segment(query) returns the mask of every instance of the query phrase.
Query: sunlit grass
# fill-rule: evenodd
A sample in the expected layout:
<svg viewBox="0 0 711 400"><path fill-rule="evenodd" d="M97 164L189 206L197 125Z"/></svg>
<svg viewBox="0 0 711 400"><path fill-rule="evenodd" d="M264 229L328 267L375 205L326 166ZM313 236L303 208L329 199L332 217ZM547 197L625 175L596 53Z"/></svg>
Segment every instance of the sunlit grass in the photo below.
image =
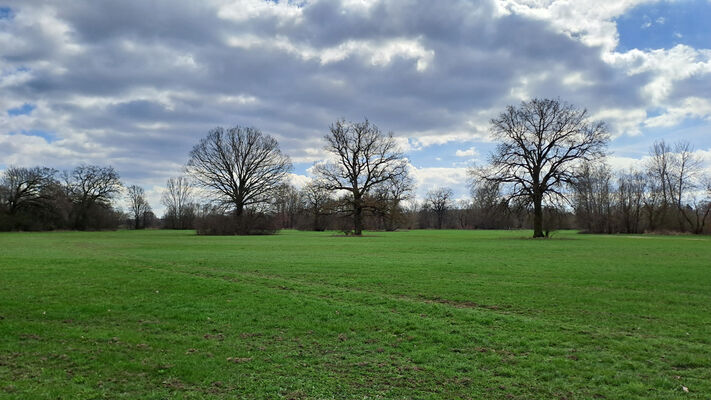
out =
<svg viewBox="0 0 711 400"><path fill-rule="evenodd" d="M711 388L711 240L707 238L648 236L601 236L561 232L551 240L528 240L529 232L485 231L419 231L371 234L364 238L338 237L332 233L284 232L275 236L245 237L204 237L181 231L121 231L93 233L2 233L0 241L0 398L433 398L609 398L708 398Z"/></svg>

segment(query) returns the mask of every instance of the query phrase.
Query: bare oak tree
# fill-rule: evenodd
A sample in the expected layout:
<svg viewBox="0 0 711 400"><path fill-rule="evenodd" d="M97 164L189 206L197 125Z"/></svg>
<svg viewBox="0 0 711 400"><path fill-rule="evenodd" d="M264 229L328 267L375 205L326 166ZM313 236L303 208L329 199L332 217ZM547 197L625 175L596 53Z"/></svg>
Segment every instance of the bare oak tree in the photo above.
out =
<svg viewBox="0 0 711 400"><path fill-rule="evenodd" d="M122 186L119 175L112 167L104 167L93 165L80 165L70 172L65 172L64 177L68 193L75 207L74 214L74 224L76 229L85 229L89 226L88 215L91 210L96 207L110 207L110 203L113 197L120 192Z"/></svg>
<svg viewBox="0 0 711 400"><path fill-rule="evenodd" d="M4 204L11 216L21 209L41 205L45 202L50 200L49 195L49 187L57 183L55 176L58 172L54 169L43 167L24 168L20 167L9 167L2 175L0 179L0 184L4 189L0 200L0 204Z"/></svg>
<svg viewBox="0 0 711 400"><path fill-rule="evenodd" d="M264 205L270 201L274 192L284 181L292 167L289 157L281 152L276 139L262 133L259 129L251 127L236 126L228 129L215 128L191 150L187 169L197 182L215 194L219 203L229 208L236 217L242 216L246 207Z"/></svg>
<svg viewBox="0 0 711 400"><path fill-rule="evenodd" d="M377 188L394 182L407 175L407 163L402 152L393 137L392 133L384 134L376 125L370 123L367 119L363 122L347 122L341 119L330 126L330 133L324 137L327 143L325 149L333 156L332 160L314 166L314 172L319 186L330 191L344 191L348 193L347 197L349 213L353 219L353 234L362 236L364 211L373 207L363 200Z"/></svg>
<svg viewBox="0 0 711 400"><path fill-rule="evenodd" d="M575 176L575 168L581 161L591 161L603 156L609 136L604 122L590 122L587 111L557 100L549 99L534 99L520 103L519 107L510 106L497 118L491 119L491 131L495 139L499 141L497 148L490 156L490 166L479 173L483 178L491 182L501 183L509 190L508 199L524 198L533 206L534 220L534 237L543 237L543 200L564 197L563 189L564 185L572 182Z"/></svg>

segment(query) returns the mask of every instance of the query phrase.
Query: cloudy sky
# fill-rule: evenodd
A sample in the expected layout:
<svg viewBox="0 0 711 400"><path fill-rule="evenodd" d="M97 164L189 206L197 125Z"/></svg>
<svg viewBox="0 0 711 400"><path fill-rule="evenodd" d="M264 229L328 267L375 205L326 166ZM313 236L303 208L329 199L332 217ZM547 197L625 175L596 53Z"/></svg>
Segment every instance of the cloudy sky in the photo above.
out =
<svg viewBox="0 0 711 400"><path fill-rule="evenodd" d="M421 194L435 186L449 186L464 197L467 165L484 162L493 145L488 138L489 120L509 105L534 97L557 97L589 110L594 118L607 121L613 135L611 164L619 169L639 162L655 140L688 140L711 166L711 12L711 0L483 0L479 1L355 0L272 1L260 0L151 0L93 1L0 0L0 170L10 165L23 166L43 165L64 169L84 162L115 166L126 183L145 186L155 209L166 177L179 175L192 146L212 127L238 124L255 126L276 137L295 163L294 182L304 182L313 163L323 158L322 141L330 123L339 118L358 121L366 117L386 131L393 131L406 149Z"/></svg>

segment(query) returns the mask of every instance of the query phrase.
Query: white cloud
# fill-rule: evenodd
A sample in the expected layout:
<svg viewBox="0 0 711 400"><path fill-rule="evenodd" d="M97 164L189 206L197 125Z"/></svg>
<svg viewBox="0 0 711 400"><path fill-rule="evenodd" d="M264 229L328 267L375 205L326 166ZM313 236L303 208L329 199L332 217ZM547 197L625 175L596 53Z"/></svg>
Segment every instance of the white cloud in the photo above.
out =
<svg viewBox="0 0 711 400"><path fill-rule="evenodd" d="M512 12L548 21L556 29L573 37L578 37L586 44L592 46L600 46L607 52L611 52L617 47L618 37L616 25L613 19L638 5L655 1L655 0L579 0L574 1L562 0L497 0L499 7L506 12Z"/></svg>
<svg viewBox="0 0 711 400"><path fill-rule="evenodd" d="M298 189L301 189L312 181L312 178L304 175L290 173L288 179L289 183Z"/></svg>
<svg viewBox="0 0 711 400"><path fill-rule="evenodd" d="M349 40L335 46L319 49L303 43L296 43L284 36L268 37L261 37L250 33L237 36L232 36L227 39L227 43L231 46L246 49L261 49L270 48L290 54L294 54L305 60L317 59L322 65L340 62L354 55L358 56L365 60L371 65L380 67L389 65L395 57L399 57L416 61L416 70L420 72L425 71L434 58L435 52L426 48L420 43L420 39L398 38L393 38L385 40Z"/></svg>
<svg viewBox="0 0 711 400"><path fill-rule="evenodd" d="M430 146L461 142L457 157L476 157L476 148L490 140L489 121L509 105L531 97L558 97L590 110L591 116L608 122L615 137L634 135L641 140L650 127L674 129L689 118L708 119L711 75L711 51L679 45L669 49L619 51L616 18L636 6L653 0L503 0L446 3L403 0L317 0L313 1L213 0L194 2L172 0L104 2L81 0L56 4L39 0L10 0L14 18L0 21L0 159L3 163L42 164L63 168L82 162L112 164L129 180L157 192L167 177L179 173L190 149L214 125L253 125L276 137L295 163L312 163L325 157L322 138L335 119L361 120L366 116L385 131L393 130L402 149L411 153L427 152ZM425 187L440 184L461 187L465 168L440 168L453 163L444 156L442 162L413 170ZM30 115L9 116L6 111L26 103L37 105ZM40 137L21 133L35 130L50 133L51 143ZM303 183L307 177L293 175L292 182Z"/></svg>
<svg viewBox="0 0 711 400"><path fill-rule="evenodd" d="M479 155L477 149L473 146L469 148L464 150L460 149L456 150L455 155L458 157L475 157Z"/></svg>
<svg viewBox="0 0 711 400"><path fill-rule="evenodd" d="M644 125L651 127L669 127L674 126L686 119L691 117L696 118L700 118L711 119L711 102L708 98L693 97L686 98L677 106L669 107L666 112L660 115L646 120Z"/></svg>
<svg viewBox="0 0 711 400"><path fill-rule="evenodd" d="M440 187L447 187L458 190L466 188L468 176L467 174L468 168L464 167L451 168L441 167L418 167L410 166L410 173L414 180L417 186L417 193L421 196L429 190Z"/></svg>
<svg viewBox="0 0 711 400"><path fill-rule="evenodd" d="M217 15L221 18L237 22L244 22L256 18L276 18L280 20L295 20L301 23L302 8L288 1L279 1L281 2L258 0L237 0L235 1L221 1L217 4L221 3L218 7Z"/></svg>

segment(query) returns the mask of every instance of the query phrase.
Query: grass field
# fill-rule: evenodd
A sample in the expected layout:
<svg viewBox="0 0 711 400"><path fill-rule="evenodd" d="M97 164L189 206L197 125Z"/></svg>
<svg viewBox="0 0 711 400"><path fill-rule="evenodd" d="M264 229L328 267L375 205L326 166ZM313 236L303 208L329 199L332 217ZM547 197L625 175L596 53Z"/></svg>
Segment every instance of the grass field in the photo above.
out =
<svg viewBox="0 0 711 400"><path fill-rule="evenodd" d="M420 231L372 234L362 238L337 237L329 233L291 232L261 237L199 237L188 231L122 231L94 233L0 233L0 398L32 399L163 398L412 399L498 398L505 399L646 399L711 398L711 238L580 235L564 231L551 240L527 240L528 232L478 231Z"/></svg>

